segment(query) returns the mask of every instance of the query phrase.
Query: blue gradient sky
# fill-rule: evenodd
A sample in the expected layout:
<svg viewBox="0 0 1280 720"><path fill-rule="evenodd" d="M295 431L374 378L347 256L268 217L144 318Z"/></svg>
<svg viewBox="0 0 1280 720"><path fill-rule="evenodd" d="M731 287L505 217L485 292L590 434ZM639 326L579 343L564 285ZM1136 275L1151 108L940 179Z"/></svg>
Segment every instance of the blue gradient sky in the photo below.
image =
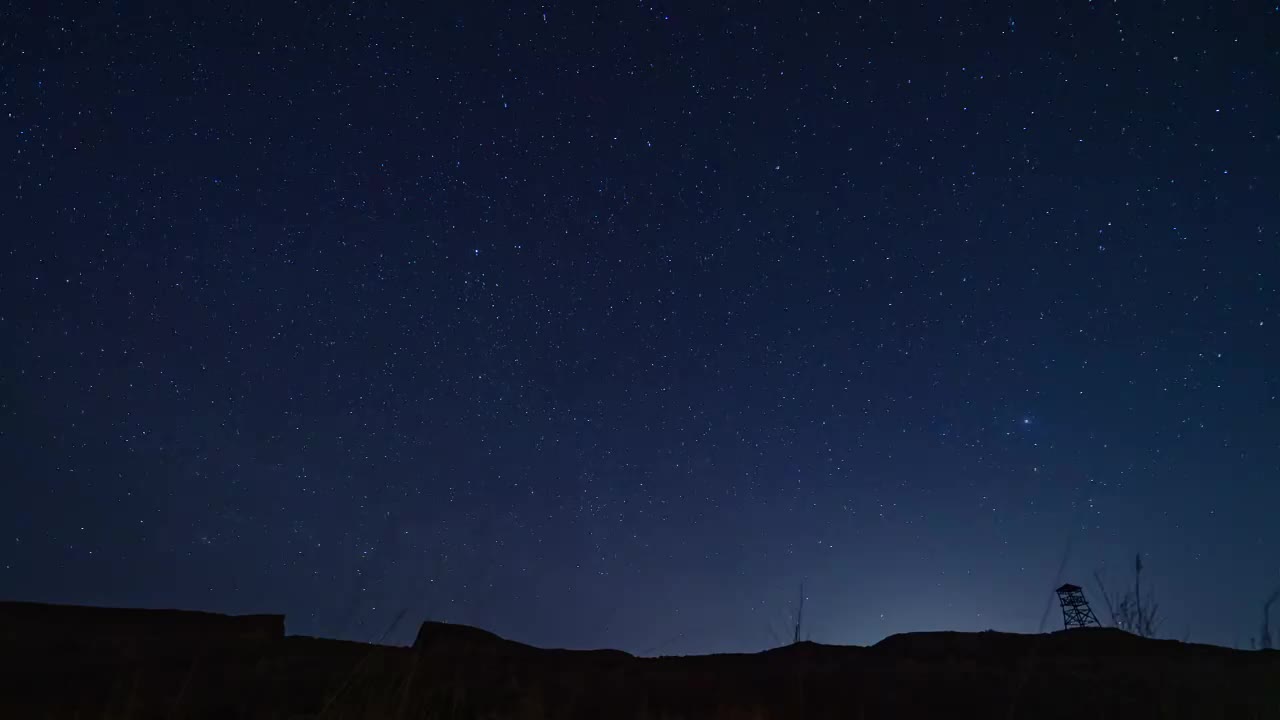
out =
<svg viewBox="0 0 1280 720"><path fill-rule="evenodd" d="M290 632L374 640L404 611L388 640L408 643L419 617L471 623L532 644L669 653L752 650L774 644L803 580L813 640L859 644L918 629L1036 631L1057 583L1092 585L1095 568L1117 587L1140 550L1171 636L1246 647L1259 630L1261 600L1280 582L1279 169L1276 14L1248 18L1231 6L1166 2L1159 11L1112 3L972 10L944 4L673 6L488 5L426 10L351 3L314 7L85 8L59 5L6 22L4 258L0 265L0 596L17 599L288 613Z"/></svg>

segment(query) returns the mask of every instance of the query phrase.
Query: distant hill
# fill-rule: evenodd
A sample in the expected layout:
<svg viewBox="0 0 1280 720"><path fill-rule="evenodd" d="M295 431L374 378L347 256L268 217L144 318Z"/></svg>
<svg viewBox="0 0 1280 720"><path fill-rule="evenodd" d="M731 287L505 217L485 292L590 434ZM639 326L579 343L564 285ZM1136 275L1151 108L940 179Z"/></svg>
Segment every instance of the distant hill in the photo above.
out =
<svg viewBox="0 0 1280 720"><path fill-rule="evenodd" d="M940 632L898 634L869 647L830 646L806 642L754 654L640 658L615 650L582 651L538 649L472 627L424 622L413 647L391 647L284 635L282 616L226 616L191 612L0 603L0 718L510 718L518 720L561 718L937 718L1280 718L1280 651L1253 652L1141 638L1110 629L1073 630L1040 635Z"/></svg>

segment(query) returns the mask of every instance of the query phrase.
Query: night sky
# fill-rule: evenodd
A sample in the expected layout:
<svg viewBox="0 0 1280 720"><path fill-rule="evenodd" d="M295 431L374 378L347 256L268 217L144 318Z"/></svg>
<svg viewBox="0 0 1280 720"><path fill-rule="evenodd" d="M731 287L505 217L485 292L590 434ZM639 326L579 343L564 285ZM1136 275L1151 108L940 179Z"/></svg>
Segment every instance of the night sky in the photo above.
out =
<svg viewBox="0 0 1280 720"><path fill-rule="evenodd" d="M1280 10L1242 3L1069 1L1006 7L935 2L608 4L257 3L9 5L0 24L0 114L4 160L0 202L0 598L286 614L290 633L407 643L423 617L477 625L532 644L673 654L760 649L789 639L787 612L805 581L807 626L815 641L864 644L910 629L1037 631L1058 582L1121 584L1139 550L1170 637L1248 647L1280 568ZM1062 626L1055 600L1044 627Z"/></svg>

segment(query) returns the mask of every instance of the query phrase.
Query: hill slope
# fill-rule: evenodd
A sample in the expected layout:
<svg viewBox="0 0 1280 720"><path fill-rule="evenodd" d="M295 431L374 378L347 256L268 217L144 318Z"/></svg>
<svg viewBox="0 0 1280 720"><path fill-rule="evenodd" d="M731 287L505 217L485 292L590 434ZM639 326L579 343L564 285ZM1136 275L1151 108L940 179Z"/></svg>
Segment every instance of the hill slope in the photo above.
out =
<svg viewBox="0 0 1280 720"><path fill-rule="evenodd" d="M806 642L757 654L638 658L619 651L544 650L507 640L477 628L425 622L412 649L285 636L278 616L231 617L192 613L0 603L0 717L233 718L919 718L957 714L968 717L1280 718L1280 652L1248 652L1168 641L1145 640L1115 630L1077 630L1040 635L995 633L913 633L893 636L871 647L829 646Z"/></svg>

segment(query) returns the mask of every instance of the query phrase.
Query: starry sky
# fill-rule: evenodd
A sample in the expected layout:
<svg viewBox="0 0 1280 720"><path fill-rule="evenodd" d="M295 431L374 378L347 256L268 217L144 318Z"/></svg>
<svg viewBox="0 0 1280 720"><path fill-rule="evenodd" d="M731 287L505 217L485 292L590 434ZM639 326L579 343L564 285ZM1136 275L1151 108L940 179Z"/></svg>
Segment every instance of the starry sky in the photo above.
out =
<svg viewBox="0 0 1280 720"><path fill-rule="evenodd" d="M1170 637L1248 647L1280 566L1280 10L1222 2L1125 3L1075 0L1053 3L464 3L73 3L8 9L0 32L3 183L0 187L0 597L44 601L287 614L290 633L408 643L422 617L474 624L528 643L664 654L757 650L789 639L788 612L804 582L806 634L821 642L865 644L910 629L1037 631L1062 625L1050 591L1062 581L1123 583L1139 550Z"/></svg>

